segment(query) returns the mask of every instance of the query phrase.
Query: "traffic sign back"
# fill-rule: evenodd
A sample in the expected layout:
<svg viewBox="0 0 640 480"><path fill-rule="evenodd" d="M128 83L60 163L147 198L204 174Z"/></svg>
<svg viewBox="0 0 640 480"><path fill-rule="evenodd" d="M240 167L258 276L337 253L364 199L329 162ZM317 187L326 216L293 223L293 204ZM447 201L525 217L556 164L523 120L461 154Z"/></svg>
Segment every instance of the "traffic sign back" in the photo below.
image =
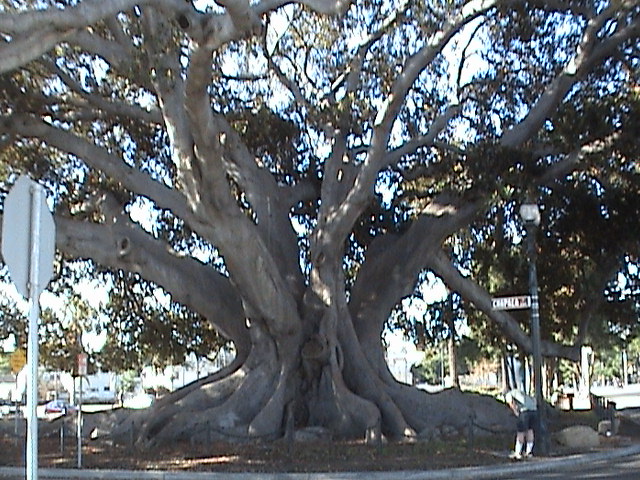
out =
<svg viewBox="0 0 640 480"><path fill-rule="evenodd" d="M29 286L30 264L32 242L39 242L38 269L39 273L37 278L40 291L44 288L53 275L53 262L55 247L55 227L52 214L47 207L44 194L40 194L40 201L35 207L39 212L32 211L33 197L37 188L42 192L42 187L25 176L21 176L10 190L5 200L2 228L2 245L1 249L4 260L8 267L11 278L15 285L18 292L25 298L29 298ZM39 239L33 238L31 220L35 213L39 213ZM33 292L38 296L41 291Z"/></svg>

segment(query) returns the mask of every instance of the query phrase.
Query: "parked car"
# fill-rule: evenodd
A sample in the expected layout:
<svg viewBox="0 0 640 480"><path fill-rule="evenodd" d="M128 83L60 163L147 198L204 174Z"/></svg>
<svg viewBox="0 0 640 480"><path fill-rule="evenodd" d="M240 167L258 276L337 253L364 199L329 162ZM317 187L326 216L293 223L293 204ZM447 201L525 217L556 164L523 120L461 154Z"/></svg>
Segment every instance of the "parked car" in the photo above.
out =
<svg viewBox="0 0 640 480"><path fill-rule="evenodd" d="M154 401L154 396L143 392L139 392L139 393L126 396L123 401L123 407L131 409L142 409L150 407Z"/></svg>
<svg viewBox="0 0 640 480"><path fill-rule="evenodd" d="M0 400L0 417L10 415L11 413L15 413L16 409L14 404L13 406L10 401Z"/></svg>
<svg viewBox="0 0 640 480"><path fill-rule="evenodd" d="M55 399L45 404L45 414L60 414L65 415L68 413L76 411L76 407L64 401L59 399Z"/></svg>

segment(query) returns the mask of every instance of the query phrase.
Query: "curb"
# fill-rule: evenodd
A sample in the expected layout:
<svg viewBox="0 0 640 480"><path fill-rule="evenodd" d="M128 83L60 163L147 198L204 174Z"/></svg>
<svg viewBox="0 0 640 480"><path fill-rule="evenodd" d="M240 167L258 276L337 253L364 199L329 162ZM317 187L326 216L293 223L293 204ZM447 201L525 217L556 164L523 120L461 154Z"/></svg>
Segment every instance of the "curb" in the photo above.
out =
<svg viewBox="0 0 640 480"><path fill-rule="evenodd" d="M604 452L578 454L554 459L535 460L524 463L490 466L466 467L443 470L422 471L348 472L300 473L245 473L199 472L151 471L110 470L88 470L44 468L38 469L38 477L43 479L114 480L129 480L133 479L146 480L309 480L353 480L365 478L372 480L429 480L496 479L522 472L533 473L560 470L584 464L626 457L640 453L640 444ZM24 478L25 471L24 467L0 467L0 478Z"/></svg>

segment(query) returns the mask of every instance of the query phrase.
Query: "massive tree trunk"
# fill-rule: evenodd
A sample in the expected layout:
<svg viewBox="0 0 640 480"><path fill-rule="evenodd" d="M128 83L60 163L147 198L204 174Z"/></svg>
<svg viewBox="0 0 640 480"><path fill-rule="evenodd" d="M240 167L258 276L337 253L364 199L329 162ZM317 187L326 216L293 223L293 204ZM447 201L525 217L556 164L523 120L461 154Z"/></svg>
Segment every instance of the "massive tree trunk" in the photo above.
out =
<svg viewBox="0 0 640 480"><path fill-rule="evenodd" d="M396 175L412 176L400 159L412 157L427 177L441 174L439 163L454 154L451 172L472 161L451 133L452 121L464 119L464 101L475 101L461 82L464 58L453 89L462 102L448 100L420 76L435 72L457 35L478 19L502 15L501 1L473 2L416 31L425 37L415 47L381 69L376 102L363 108L361 72L376 72L371 63L380 39L406 19L403 11L394 12L343 43L361 42L355 49L345 48L345 62L317 83L330 86L313 94L312 61L291 64L292 73L275 60L275 47L268 46L266 19L285 3L302 4L321 14L343 15L351 2L339 0L306 0L299 2L218 1L214 11L200 12L182 0L84 0L74 8L0 13L4 112L0 126L0 147L33 148L52 163L80 160L86 169L80 176L115 184L120 196L108 192L87 198L81 209L57 199L57 248L68 258L91 258L104 267L134 272L164 288L177 301L206 317L235 347L237 357L229 368L165 396L147 412L138 412L112 426L111 436L146 447L181 439L205 443L215 439L275 439L302 427L321 427L333 436L379 440L382 435L398 439L464 430L472 420L483 431L510 428L508 409L494 400L453 389L434 396L394 380L385 361L381 335L391 311L403 297L411 294L420 273L429 268L468 302L500 326L506 337L526 351L531 351L531 339L508 313L492 311L489 292L454 267L442 250L443 242L483 213L494 192L480 181L466 190L443 188L408 219L406 229L377 229L371 244L358 246L364 258L347 276L345 251L371 204L379 204L375 191L381 173L392 166ZM569 68L544 74L525 117L512 118L499 128L499 138L488 138L504 165L504 178L524 168L511 158L513 151L530 149L540 128L584 77L628 39L638 37L638 14L627 2L612 2L612 6L592 15L565 8L586 26ZM324 142L329 154L287 159L292 166L284 174L247 146L251 143L225 114L239 101L255 109L274 100L250 97L260 88L220 92L226 64L248 46L264 47L265 65L284 91L280 107L290 100L301 108L290 115L308 123L307 149ZM178 219L202 241L215 247L225 266L222 270L176 249L131 217L132 198L144 199ZM435 89L426 99L417 122L404 110L415 91ZM543 354L578 359L578 346L544 342ZM559 176L581 159L581 155L565 154L547 168ZM294 209L310 208L308 233L300 234L293 225ZM259 82L268 74L246 75L240 70L235 81ZM166 156L169 167L157 174L149 164ZM41 77L41 88L30 97L24 85ZM526 8L552 9L545 2L514 2ZM607 22L618 25L605 41L599 31ZM433 162L421 158L430 149L438 152ZM401 42L396 37L386 48L396 49ZM548 182L543 171L532 182ZM369 129L356 143L358 129ZM397 130L406 121L405 138ZM140 151L130 146L138 140Z"/></svg>
<svg viewBox="0 0 640 480"><path fill-rule="evenodd" d="M294 351L288 354L258 321L248 326L252 341L249 355L223 371L166 395L145 412L135 412L122 418L104 432L116 441L128 443L133 436L139 449L179 441L208 443L214 440L237 441L249 439L272 440L292 434L299 429L320 428L321 438L363 439L368 442L379 442L383 436L395 440L420 438L425 439L442 435L466 435L471 427L476 434L507 432L512 426L512 418L508 410L490 397L452 390L431 394L397 382L390 373L381 354L374 366L369 362L350 322L348 313L339 319L327 311L319 320L319 331L286 344Z"/></svg>

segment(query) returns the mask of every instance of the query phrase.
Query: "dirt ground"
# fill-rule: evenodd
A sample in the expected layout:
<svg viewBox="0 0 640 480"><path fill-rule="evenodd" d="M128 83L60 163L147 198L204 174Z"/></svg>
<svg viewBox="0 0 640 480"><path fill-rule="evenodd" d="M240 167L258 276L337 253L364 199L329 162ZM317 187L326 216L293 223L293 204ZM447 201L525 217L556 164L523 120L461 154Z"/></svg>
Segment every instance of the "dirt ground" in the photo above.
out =
<svg viewBox="0 0 640 480"><path fill-rule="evenodd" d="M133 452L128 448L96 443L89 443L83 447L83 468L108 468L140 470L169 470L235 472L317 472L369 470L432 469L463 465L476 465L496 463L502 460L483 449L467 449L466 445L453 445L446 443L438 445L423 443L385 445L379 448L367 446L359 443L331 442L306 443L289 446L278 442L271 444L241 444L213 443L205 448L181 444L151 452ZM68 445L61 454L59 442L49 439L39 443L39 467L74 468L77 464L77 451L75 445ZM4 439L0 444L0 464L11 465L23 465L20 449L16 449L13 440Z"/></svg>
<svg viewBox="0 0 640 480"><path fill-rule="evenodd" d="M283 441L268 443L246 443L240 444L218 443L196 446L182 444L151 451L137 452L129 446L116 446L104 441L86 441L83 447L83 468L95 468L151 470L242 472L309 472L390 470L443 469L463 466L486 465L509 462L507 455L513 441L512 436L504 434L478 438L462 438L410 443L390 443L379 446L366 445L360 442L325 442L287 443ZM76 438L71 436L61 439L55 429L43 427L39 447L39 467L75 468L77 464ZM19 438L5 430L0 436L0 466L23 466L25 457L24 438ZM610 438L601 437L601 448L609 448L640 441L640 426L632 422L623 420L619 434ZM591 413L575 413L554 419L553 431L574 424L592 425L597 421ZM573 454L552 442L551 455Z"/></svg>

